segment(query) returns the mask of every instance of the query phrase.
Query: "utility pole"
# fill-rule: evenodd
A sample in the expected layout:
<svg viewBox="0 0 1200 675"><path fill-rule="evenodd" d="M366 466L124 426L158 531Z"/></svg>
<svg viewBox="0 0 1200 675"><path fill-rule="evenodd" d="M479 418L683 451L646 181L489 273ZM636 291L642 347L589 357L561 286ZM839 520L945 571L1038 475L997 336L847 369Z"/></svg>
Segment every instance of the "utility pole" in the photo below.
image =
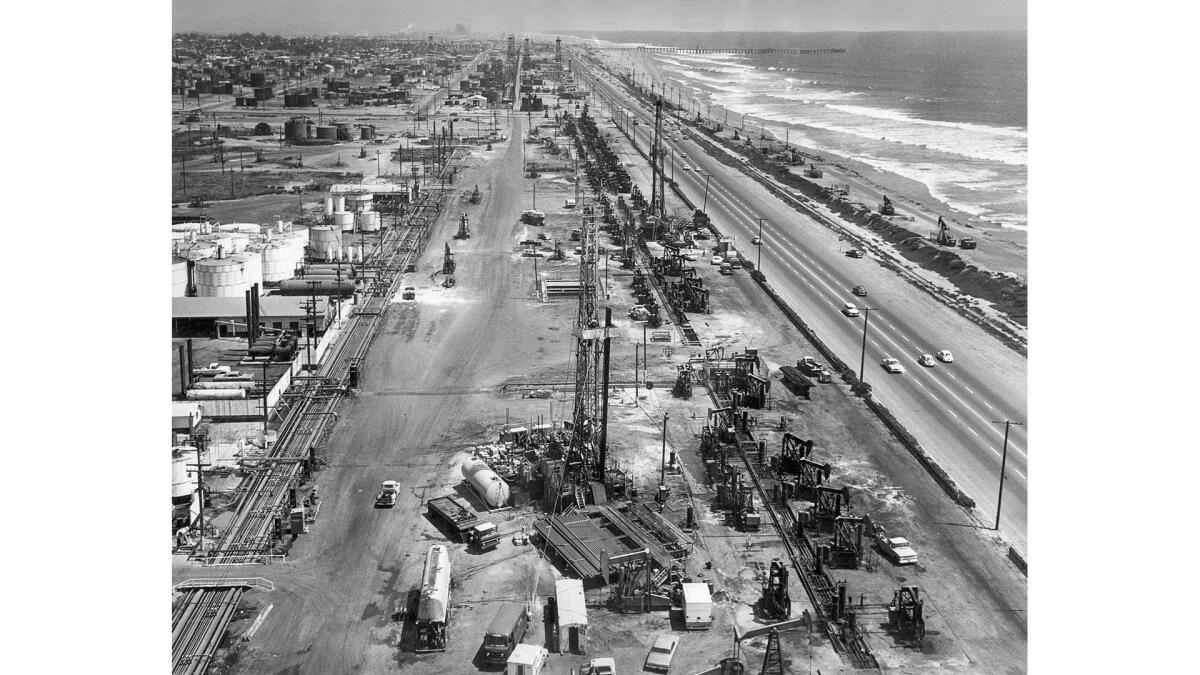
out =
<svg viewBox="0 0 1200 675"><path fill-rule="evenodd" d="M667 422L669 418L669 413L664 413L662 440L662 458L660 470L660 493L662 487L665 486L665 475L666 453L666 442Z"/></svg>
<svg viewBox="0 0 1200 675"><path fill-rule="evenodd" d="M864 307L864 321L862 347L860 362L860 370L859 377L860 381L864 381L865 354L865 350L867 342L867 334L869 318L869 312L875 308Z"/></svg>
<svg viewBox="0 0 1200 675"><path fill-rule="evenodd" d="M757 238L758 242L756 246L758 250L756 266L755 269L761 271L761 254L763 245L762 240L762 226L765 219L761 217L757 217L759 226Z"/></svg>
<svg viewBox="0 0 1200 675"><path fill-rule="evenodd" d="M707 173L704 174L705 178L704 197L703 196L702 212L707 216L706 208L708 191L711 174Z"/></svg>
<svg viewBox="0 0 1200 675"><path fill-rule="evenodd" d="M996 519L994 529L998 531L1000 524L1001 506L1004 486L1007 451L1009 432L1011 426L1023 426L1023 423L1006 420L992 420L994 424L1004 423L1005 427L1004 439L997 505Z"/></svg>
<svg viewBox="0 0 1200 675"><path fill-rule="evenodd" d="M634 404L636 407L640 394L639 360L639 352L641 345L635 343L635 395Z"/></svg>

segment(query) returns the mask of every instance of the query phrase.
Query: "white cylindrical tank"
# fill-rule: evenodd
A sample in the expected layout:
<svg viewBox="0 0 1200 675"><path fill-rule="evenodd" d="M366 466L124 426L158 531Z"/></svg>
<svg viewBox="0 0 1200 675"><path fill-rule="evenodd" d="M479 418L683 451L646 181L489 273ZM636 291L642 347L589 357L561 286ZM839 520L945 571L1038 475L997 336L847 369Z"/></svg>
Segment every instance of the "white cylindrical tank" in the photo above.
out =
<svg viewBox="0 0 1200 675"><path fill-rule="evenodd" d="M197 295L203 297L239 297L250 287L246 280L246 271L244 262L234 258L208 258L195 262L195 283Z"/></svg>
<svg viewBox="0 0 1200 675"><path fill-rule="evenodd" d="M247 393L245 389L188 389L185 397L189 400L218 400L245 399Z"/></svg>
<svg viewBox="0 0 1200 675"><path fill-rule="evenodd" d="M335 211L334 206L334 199L330 194L325 197L324 203L325 215L328 216L332 215Z"/></svg>
<svg viewBox="0 0 1200 675"><path fill-rule="evenodd" d="M335 195L333 199L334 199L334 212L345 211L345 207L346 201L344 195Z"/></svg>
<svg viewBox="0 0 1200 675"><path fill-rule="evenodd" d="M348 231L352 232L354 228L355 214L351 212L344 212L335 212L333 215L333 226L344 232Z"/></svg>
<svg viewBox="0 0 1200 675"><path fill-rule="evenodd" d="M364 210L358 214L358 227L360 231L367 232L374 232L380 230L380 213L372 210Z"/></svg>
<svg viewBox="0 0 1200 675"><path fill-rule="evenodd" d="M373 195L369 193L355 193L347 196L348 210L357 212L360 211L370 209L373 202Z"/></svg>
<svg viewBox="0 0 1200 675"><path fill-rule="evenodd" d="M216 255L217 247L207 243L200 242L196 242L180 249L180 254L187 259L195 261L211 258Z"/></svg>
<svg viewBox="0 0 1200 675"><path fill-rule="evenodd" d="M229 234L230 242L230 247L227 251L232 254L240 253L244 252L250 243L250 235L243 232L237 232Z"/></svg>
<svg viewBox="0 0 1200 675"><path fill-rule="evenodd" d="M223 233L242 233L252 235L261 234L262 227L256 223L227 223L219 225L218 230Z"/></svg>
<svg viewBox="0 0 1200 675"><path fill-rule="evenodd" d="M235 389L249 389L255 386L255 380L200 380L191 385L193 389L210 390Z"/></svg>
<svg viewBox="0 0 1200 675"><path fill-rule="evenodd" d="M172 448L172 501L178 503L190 502L192 495L198 487L198 483L194 468L187 467L188 464L195 464L197 459L195 447L185 446Z"/></svg>
<svg viewBox="0 0 1200 675"><path fill-rule="evenodd" d="M186 294L187 278L187 266L188 264L186 260L175 260L172 264L172 297L184 297Z"/></svg>
<svg viewBox="0 0 1200 675"><path fill-rule="evenodd" d="M247 289L254 284L259 284L259 294L263 292L262 284L263 282L263 260L261 251L250 251L230 256L230 259L241 262L244 266L243 273L243 280Z"/></svg>
<svg viewBox="0 0 1200 675"><path fill-rule="evenodd" d="M231 236L227 234L214 234L201 237L199 241L205 241L223 250L224 255L228 255L234 252L232 249L233 244L233 240Z"/></svg>
<svg viewBox="0 0 1200 675"><path fill-rule="evenodd" d="M296 265L303 261L303 247L298 248L284 240L276 240L262 246L263 270L263 283L276 283L285 279L291 278Z"/></svg>
<svg viewBox="0 0 1200 675"><path fill-rule="evenodd" d="M474 459L463 464L462 471L463 476L474 488L481 497L493 508L506 506L510 497L510 488L507 483L494 472L482 460Z"/></svg>
<svg viewBox="0 0 1200 675"><path fill-rule="evenodd" d="M335 250L341 245L342 231L338 228L323 226L317 226L309 229L309 244L312 257L324 260L332 260L330 249Z"/></svg>

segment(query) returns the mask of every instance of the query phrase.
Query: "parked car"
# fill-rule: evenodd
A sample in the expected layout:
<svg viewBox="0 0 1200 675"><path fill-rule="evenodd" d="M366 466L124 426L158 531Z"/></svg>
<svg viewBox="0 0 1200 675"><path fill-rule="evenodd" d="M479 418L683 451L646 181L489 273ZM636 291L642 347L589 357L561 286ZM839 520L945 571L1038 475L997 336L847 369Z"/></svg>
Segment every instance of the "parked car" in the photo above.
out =
<svg viewBox="0 0 1200 675"><path fill-rule="evenodd" d="M665 634L657 637L647 657L645 669L665 673L669 671L670 665L677 648L679 640L678 636Z"/></svg>
<svg viewBox="0 0 1200 675"><path fill-rule="evenodd" d="M934 357L928 353L924 353L919 356L918 361L922 366L928 367L932 367L936 364Z"/></svg>
<svg viewBox="0 0 1200 675"><path fill-rule="evenodd" d="M689 165L684 165L683 170L687 171L691 171L692 169L693 168Z"/></svg>
<svg viewBox="0 0 1200 675"><path fill-rule="evenodd" d="M954 361L953 354L948 350L941 350L937 352L937 358L942 361L946 363L950 363Z"/></svg>
<svg viewBox="0 0 1200 675"><path fill-rule="evenodd" d="M860 311L855 304L851 303L844 303L844 306L841 312L848 317L857 317L860 315Z"/></svg>
<svg viewBox="0 0 1200 675"><path fill-rule="evenodd" d="M867 296L867 291L865 287L861 285L858 285L853 288L852 293L856 296L863 297Z"/></svg>
<svg viewBox="0 0 1200 675"><path fill-rule="evenodd" d="M753 245L761 245L762 241L761 237L757 236L755 236L751 241Z"/></svg>
<svg viewBox="0 0 1200 675"><path fill-rule="evenodd" d="M890 357L884 357L881 362L882 366L890 373L904 373L905 371L903 366L897 359Z"/></svg>
<svg viewBox="0 0 1200 675"><path fill-rule="evenodd" d="M863 258L864 256L863 251L856 249L851 249L846 252L846 256L853 258Z"/></svg>
<svg viewBox="0 0 1200 675"><path fill-rule="evenodd" d="M693 261L697 260L697 256L693 253L683 253L681 256L684 260L689 261Z"/></svg>
<svg viewBox="0 0 1200 675"><path fill-rule="evenodd" d="M415 299L415 287L405 287L402 293L402 299L407 300L411 300Z"/></svg>
<svg viewBox="0 0 1200 675"><path fill-rule="evenodd" d="M720 265L725 261L722 257L718 255L713 255L710 260L712 265Z"/></svg>
<svg viewBox="0 0 1200 675"><path fill-rule="evenodd" d="M390 508L395 506L398 497L399 489L399 484L397 481L389 480L382 483L380 491L377 495L375 502L377 508L383 507Z"/></svg>
<svg viewBox="0 0 1200 675"><path fill-rule="evenodd" d="M878 542L881 550L894 564L898 565L915 564L918 558L914 549L912 549L908 540L902 537L894 537L890 538L880 538Z"/></svg>

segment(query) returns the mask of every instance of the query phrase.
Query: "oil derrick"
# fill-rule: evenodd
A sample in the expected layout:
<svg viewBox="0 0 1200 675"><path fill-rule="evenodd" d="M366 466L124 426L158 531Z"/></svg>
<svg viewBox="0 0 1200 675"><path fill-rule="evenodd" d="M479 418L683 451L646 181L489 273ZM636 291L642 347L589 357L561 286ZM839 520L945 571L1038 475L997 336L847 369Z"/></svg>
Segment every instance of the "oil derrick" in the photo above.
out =
<svg viewBox="0 0 1200 675"><path fill-rule="evenodd" d="M470 235L469 221L466 213L462 213L460 217L460 226L455 236L456 239L465 239L470 238L471 234Z"/></svg>
<svg viewBox="0 0 1200 675"><path fill-rule="evenodd" d="M662 101L660 97L655 103L655 125L651 151L651 161L653 174L652 183L651 214L661 220L665 218L665 175L662 164L663 159L662 120Z"/></svg>
<svg viewBox="0 0 1200 675"><path fill-rule="evenodd" d="M676 381L672 391L673 395L678 398L690 399L692 387L692 372L690 366L686 365L678 365L678 372Z"/></svg>
<svg viewBox="0 0 1200 675"><path fill-rule="evenodd" d="M582 209L579 306L573 333L576 340L575 392L572 436L567 464L578 487L595 475L603 475L603 458L598 456L602 431L601 414L601 397L603 393L601 381L601 360L606 330L601 324L598 305L597 280L597 228L594 207L589 204Z"/></svg>
<svg viewBox="0 0 1200 675"><path fill-rule="evenodd" d="M781 650L778 631L773 628L769 634L767 647L765 652L761 675L784 675Z"/></svg>
<svg viewBox="0 0 1200 675"><path fill-rule="evenodd" d="M895 215L894 208L888 197L885 194L883 197L883 202L880 208L880 214L886 216L890 216Z"/></svg>
<svg viewBox="0 0 1200 675"><path fill-rule="evenodd" d="M456 263L447 241L444 250L444 259L442 273L449 275L454 274L456 267Z"/></svg>
<svg viewBox="0 0 1200 675"><path fill-rule="evenodd" d="M780 560L773 560L770 565L768 579L764 585L760 602L760 612L769 620L781 621L790 618L791 604L788 588L788 571L786 565Z"/></svg>

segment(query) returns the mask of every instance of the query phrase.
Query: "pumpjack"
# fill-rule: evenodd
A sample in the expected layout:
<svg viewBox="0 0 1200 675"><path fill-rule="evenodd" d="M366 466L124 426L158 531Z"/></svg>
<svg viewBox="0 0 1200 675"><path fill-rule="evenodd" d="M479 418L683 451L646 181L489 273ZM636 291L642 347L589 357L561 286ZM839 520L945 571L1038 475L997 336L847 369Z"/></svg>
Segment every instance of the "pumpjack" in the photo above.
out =
<svg viewBox="0 0 1200 675"><path fill-rule="evenodd" d="M442 273L447 275L451 275L455 272L456 264L448 243L446 241L444 251L444 259Z"/></svg>
<svg viewBox="0 0 1200 675"><path fill-rule="evenodd" d="M883 202L880 207L880 211L881 215L888 216L895 215L895 211L893 206L888 197L885 194L883 197Z"/></svg>
<svg viewBox="0 0 1200 675"><path fill-rule="evenodd" d="M773 560L770 565L768 578L762 589L762 597L760 601L760 610L763 616L770 620L784 620L790 617L791 605L790 596L788 590L788 570L785 564L780 560Z"/></svg>
<svg viewBox="0 0 1200 675"><path fill-rule="evenodd" d="M456 239L465 239L470 238L471 234L470 233L468 217L466 213L462 213L460 217L460 226L458 231L455 236Z"/></svg>
<svg viewBox="0 0 1200 675"><path fill-rule="evenodd" d="M480 203L481 199L481 194L478 185L475 185L474 189L469 198L470 203L476 204Z"/></svg>
<svg viewBox="0 0 1200 675"><path fill-rule="evenodd" d="M954 247L957 243L957 239L951 235L949 230L941 216L939 216L938 223L939 230L935 241L940 245L950 247Z"/></svg>
<svg viewBox="0 0 1200 675"><path fill-rule="evenodd" d="M888 606L889 628L902 641L918 646L922 643L925 635L925 623L923 617L923 600L920 599L918 586L905 586L895 591L892 603Z"/></svg>

